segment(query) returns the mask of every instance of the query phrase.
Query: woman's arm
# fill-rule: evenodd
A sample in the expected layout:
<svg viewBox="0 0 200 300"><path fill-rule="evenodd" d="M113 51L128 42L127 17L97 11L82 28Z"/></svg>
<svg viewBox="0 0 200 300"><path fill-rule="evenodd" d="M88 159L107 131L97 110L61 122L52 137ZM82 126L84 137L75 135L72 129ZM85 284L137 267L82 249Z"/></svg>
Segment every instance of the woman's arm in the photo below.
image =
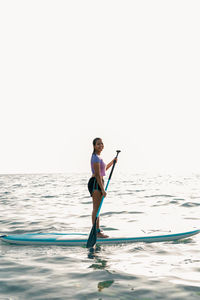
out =
<svg viewBox="0 0 200 300"><path fill-rule="evenodd" d="M113 164L116 159L116 164L117 162L117 158L114 158L110 163L106 165L106 170L108 170Z"/></svg>
<svg viewBox="0 0 200 300"><path fill-rule="evenodd" d="M93 165L95 178L96 178L99 185L101 189L103 196L106 197L106 193L104 187L101 175L100 174L100 163L94 163Z"/></svg>

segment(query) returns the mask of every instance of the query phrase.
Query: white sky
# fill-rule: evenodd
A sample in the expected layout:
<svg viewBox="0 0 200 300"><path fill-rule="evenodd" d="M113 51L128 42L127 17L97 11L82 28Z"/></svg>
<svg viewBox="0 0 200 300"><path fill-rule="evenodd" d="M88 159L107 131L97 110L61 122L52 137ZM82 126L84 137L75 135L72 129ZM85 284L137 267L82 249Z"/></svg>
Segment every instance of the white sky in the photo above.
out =
<svg viewBox="0 0 200 300"><path fill-rule="evenodd" d="M200 139L199 135L200 121L199 101L200 97L200 5L199 1L154 0L122 1L115 0L87 1L81 0L63 1L39 0L29 1L0 1L0 173L65 172L90 172L89 162L92 149L92 139L101 136L106 146L102 155L106 163L112 159L118 147L122 151L118 167L119 171L131 173L143 171L168 172L200 172Z"/></svg>

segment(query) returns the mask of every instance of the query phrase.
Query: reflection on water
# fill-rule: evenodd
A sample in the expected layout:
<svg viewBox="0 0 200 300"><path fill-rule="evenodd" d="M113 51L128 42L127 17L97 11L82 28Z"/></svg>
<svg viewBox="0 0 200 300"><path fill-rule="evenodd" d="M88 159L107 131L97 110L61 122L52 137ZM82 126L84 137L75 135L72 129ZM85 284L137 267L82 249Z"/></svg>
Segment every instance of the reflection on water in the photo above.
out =
<svg viewBox="0 0 200 300"><path fill-rule="evenodd" d="M114 280L109 280L107 281L99 282L98 285L98 291L100 292L105 288L109 288L114 282Z"/></svg>
<svg viewBox="0 0 200 300"><path fill-rule="evenodd" d="M92 248L88 248L88 258L93 259L97 257L98 257L98 253L102 252L101 251L101 246L97 244Z"/></svg>
<svg viewBox="0 0 200 300"><path fill-rule="evenodd" d="M97 244L94 248L90 248L88 252L88 258L94 260L94 263L88 268L91 268L95 270L105 270L108 268L107 261L104 259L100 258L101 252L101 247L98 245ZM102 289L109 288L114 282L114 280L105 280L107 281L102 281L98 283L97 288L98 286L98 291L101 292L104 290ZM110 274L108 270L107 272L109 274Z"/></svg>
<svg viewBox="0 0 200 300"><path fill-rule="evenodd" d="M107 267L107 261L105 259L101 259L99 254L101 253L101 247L97 245L93 248L90 248L89 251L88 258L94 260L94 263L90 266L89 267L89 268L98 269L106 269Z"/></svg>
<svg viewBox="0 0 200 300"><path fill-rule="evenodd" d="M99 269L106 269L107 265L107 261L100 259L97 258L96 261L97 262L93 264L88 268Z"/></svg>

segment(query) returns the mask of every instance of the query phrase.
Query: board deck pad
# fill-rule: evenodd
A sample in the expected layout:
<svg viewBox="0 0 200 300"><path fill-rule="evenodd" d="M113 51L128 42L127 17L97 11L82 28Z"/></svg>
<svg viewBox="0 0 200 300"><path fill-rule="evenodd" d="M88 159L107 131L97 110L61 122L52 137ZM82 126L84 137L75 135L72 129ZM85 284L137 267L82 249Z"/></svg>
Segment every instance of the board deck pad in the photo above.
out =
<svg viewBox="0 0 200 300"><path fill-rule="evenodd" d="M31 245L51 245L82 246L86 246L88 238L88 234L80 233L29 233L25 234L16 234L4 235L0 236L1 240L8 243L12 244ZM159 242L174 241L183 239L188 238L199 233L200 233L200 230L194 230L180 233L157 235L152 235L129 237L124 237L102 238L97 238L97 244L121 244L126 243L147 242L145 243Z"/></svg>

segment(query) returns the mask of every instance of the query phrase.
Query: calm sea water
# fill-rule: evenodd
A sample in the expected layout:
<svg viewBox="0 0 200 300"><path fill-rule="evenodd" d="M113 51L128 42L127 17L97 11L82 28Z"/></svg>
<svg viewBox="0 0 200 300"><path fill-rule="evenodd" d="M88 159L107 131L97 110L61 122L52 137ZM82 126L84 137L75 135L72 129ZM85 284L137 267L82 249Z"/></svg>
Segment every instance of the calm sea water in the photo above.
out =
<svg viewBox="0 0 200 300"><path fill-rule="evenodd" d="M177 242L172 242L145 244L141 243L124 245L107 245L98 247L92 252L85 248L81 247L47 246L25 246L9 245L0 241L0 299L94 299L132 299L139 300L162 299L200 299L200 234L189 239ZM133 236L138 233L142 235L188 231L200 228L200 175L181 176L136 174L126 175L115 173L109 186L108 195L103 204L101 214L101 227L111 236ZM88 174L36 174L32 175L0 175L0 233L51 232L90 232L91 226L91 214L92 204L87 189Z"/></svg>

